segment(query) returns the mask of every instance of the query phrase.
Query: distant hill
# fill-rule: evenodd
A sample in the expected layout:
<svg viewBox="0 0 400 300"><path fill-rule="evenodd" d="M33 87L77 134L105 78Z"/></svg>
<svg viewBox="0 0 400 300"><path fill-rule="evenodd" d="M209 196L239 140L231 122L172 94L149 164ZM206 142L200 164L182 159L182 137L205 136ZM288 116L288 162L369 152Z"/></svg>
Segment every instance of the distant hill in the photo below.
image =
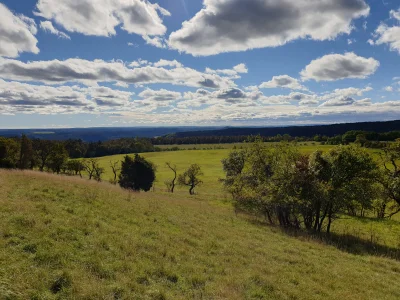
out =
<svg viewBox="0 0 400 300"><path fill-rule="evenodd" d="M221 127L140 127L128 127L121 128L111 127L109 128L74 128L66 129L68 128L58 129L0 129L0 136L7 137L15 137L24 134L31 138L37 138L49 140L57 140L80 139L87 142L104 141L122 138L141 137L151 138L175 133L176 132L181 132L205 130L213 130Z"/></svg>
<svg viewBox="0 0 400 300"><path fill-rule="evenodd" d="M395 121L377 122L347 123L326 125L304 126L278 127L250 128L251 127L235 127L222 129L180 132L176 133L176 138L191 137L218 136L248 136L253 135L272 136L288 134L292 136L300 136L311 137L317 135L333 136L346 133L347 131L356 130L370 131L379 132L400 131L400 120Z"/></svg>

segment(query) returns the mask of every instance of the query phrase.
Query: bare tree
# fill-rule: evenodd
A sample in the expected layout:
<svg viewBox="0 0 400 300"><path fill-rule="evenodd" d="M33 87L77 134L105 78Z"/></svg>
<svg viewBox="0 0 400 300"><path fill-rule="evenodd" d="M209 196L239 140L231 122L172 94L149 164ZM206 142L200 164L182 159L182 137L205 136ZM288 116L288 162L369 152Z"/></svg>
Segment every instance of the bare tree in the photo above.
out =
<svg viewBox="0 0 400 300"><path fill-rule="evenodd" d="M104 169L99 166L99 163L97 159L91 158L87 160L85 160L82 162L83 166L87 172L90 180L93 179L100 182L101 181L101 177L104 172Z"/></svg>
<svg viewBox="0 0 400 300"><path fill-rule="evenodd" d="M118 184L117 183L118 172L121 170L120 161L111 161L110 159L110 166L114 175L114 179L113 177L112 182L114 184Z"/></svg>
<svg viewBox="0 0 400 300"><path fill-rule="evenodd" d="M189 191L190 195L194 195L194 191L195 187L203 183L198 177L203 175L203 173L199 165L197 164L192 164L183 174L179 175L178 179L178 183L181 185L189 187Z"/></svg>
<svg viewBox="0 0 400 300"><path fill-rule="evenodd" d="M174 174L174 178L173 179L169 181L170 180L165 181L166 187L167 185L168 192L174 193L175 185L176 185L177 173L177 169L176 165L171 165L171 163L169 162L167 162L166 165Z"/></svg>

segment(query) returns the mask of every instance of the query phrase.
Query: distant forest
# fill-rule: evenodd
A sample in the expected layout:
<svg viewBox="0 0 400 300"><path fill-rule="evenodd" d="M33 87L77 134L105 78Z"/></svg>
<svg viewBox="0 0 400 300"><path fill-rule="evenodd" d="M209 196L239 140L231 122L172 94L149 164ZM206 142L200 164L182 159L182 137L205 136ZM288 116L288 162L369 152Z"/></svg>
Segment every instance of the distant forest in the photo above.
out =
<svg viewBox="0 0 400 300"><path fill-rule="evenodd" d="M367 131L380 133L394 131L400 131L400 120L395 121L377 122L347 123L341 124L306 126L276 127L252 128L245 127L243 128L234 128L236 127L213 130L208 130L184 132L177 132L174 136L178 138L217 136L221 137L232 136L245 136L258 135L268 137L287 134L294 137L311 137L318 135L332 137L336 135L342 135L349 131Z"/></svg>
<svg viewBox="0 0 400 300"><path fill-rule="evenodd" d="M41 139L31 139L27 136L9 138L5 137L0 137L0 167L17 167L21 162L23 156L30 157L24 164L28 164L32 166L36 165L35 158L44 164L49 157L62 153L62 156L73 159L80 158L91 158L122 154L169 151L175 151L179 150L179 145L220 144L251 142L258 140L265 142L279 142L283 141L290 142L303 142L310 141L317 142L321 144L340 145L346 145L352 143L356 143L363 147L372 148L383 148L387 147L389 143L400 139L400 131L379 132L373 131L360 131L355 130L332 136L318 134L311 136L292 136L288 134L278 134L274 136L263 136L259 135L247 136L205 136L179 137L175 135L153 138L122 138L108 141L86 142L80 139L72 139L61 141L57 141ZM22 155L24 147L29 155ZM171 147L164 147L168 145Z"/></svg>
<svg viewBox="0 0 400 300"><path fill-rule="evenodd" d="M288 134L293 137L300 137L311 138L317 135L331 137L338 135L342 135L349 131L364 131L381 133L393 131L400 131L400 120L396 121L353 123L326 125L281 127L265 127L261 128L243 127L231 127L227 128L217 127L145 127L123 128L111 127L113 128L75 128L69 129L65 128L51 129L0 129L0 136L5 137L20 137L24 135L31 139L41 139L57 141L76 140L81 140L88 143L102 141L102 142L126 138L138 137L139 138L158 138L153 144L187 144L183 138L201 137L203 141L208 139L211 142L193 142L190 139L190 144L207 143L212 143L239 142L243 141L243 137L254 136L271 137ZM215 141L215 137L219 137L221 142Z"/></svg>

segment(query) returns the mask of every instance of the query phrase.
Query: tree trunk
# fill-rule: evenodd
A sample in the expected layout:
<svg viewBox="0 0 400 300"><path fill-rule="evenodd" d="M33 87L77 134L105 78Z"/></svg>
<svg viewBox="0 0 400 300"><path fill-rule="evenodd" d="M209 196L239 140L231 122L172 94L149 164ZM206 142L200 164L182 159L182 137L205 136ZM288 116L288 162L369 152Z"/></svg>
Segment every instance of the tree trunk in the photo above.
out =
<svg viewBox="0 0 400 300"><path fill-rule="evenodd" d="M195 186L191 185L193 186L191 186L189 191L190 195L194 195L194 190Z"/></svg>

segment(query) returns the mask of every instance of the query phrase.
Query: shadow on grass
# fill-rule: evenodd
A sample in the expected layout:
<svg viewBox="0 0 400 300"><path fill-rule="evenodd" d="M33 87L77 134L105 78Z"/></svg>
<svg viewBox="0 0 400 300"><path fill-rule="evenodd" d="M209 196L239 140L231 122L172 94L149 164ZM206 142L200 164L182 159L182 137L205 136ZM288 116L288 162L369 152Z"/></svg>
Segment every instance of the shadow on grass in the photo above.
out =
<svg viewBox="0 0 400 300"><path fill-rule="evenodd" d="M371 240L367 240L350 234L346 234L330 233L331 234L310 232L303 230L282 228L278 226L269 224L264 221L249 218L248 221L258 226L267 226L277 232L281 232L289 236L305 241L312 241L335 247L339 250L358 255L370 255L394 259L400 261L400 249L380 244L376 242L374 236L371 236Z"/></svg>

